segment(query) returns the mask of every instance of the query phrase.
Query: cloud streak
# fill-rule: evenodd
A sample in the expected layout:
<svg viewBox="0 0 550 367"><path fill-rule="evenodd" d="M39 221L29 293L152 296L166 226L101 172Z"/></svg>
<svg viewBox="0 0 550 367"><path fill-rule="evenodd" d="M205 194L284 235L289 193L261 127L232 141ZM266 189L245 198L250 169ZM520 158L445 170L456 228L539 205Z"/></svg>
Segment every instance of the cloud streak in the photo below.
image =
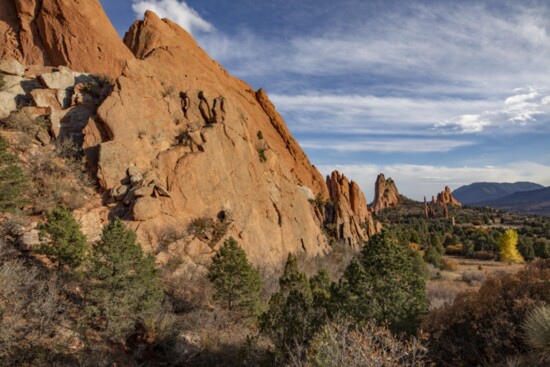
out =
<svg viewBox="0 0 550 367"><path fill-rule="evenodd" d="M132 8L138 17L142 17L144 13L148 10L152 11L162 18L167 18L173 21L192 34L199 32L210 32L214 30L213 25L204 19L192 8L187 5L184 1L172 0L133 0Z"/></svg>
<svg viewBox="0 0 550 367"><path fill-rule="evenodd" d="M382 139L367 139L360 141L344 140L318 141L303 140L300 144L302 148L314 150L330 150L342 153L372 152L381 153L420 153L447 152L462 147L473 145L475 142L465 141L460 141L445 139L417 139L411 138L405 139L395 138L389 139L386 138Z"/></svg>

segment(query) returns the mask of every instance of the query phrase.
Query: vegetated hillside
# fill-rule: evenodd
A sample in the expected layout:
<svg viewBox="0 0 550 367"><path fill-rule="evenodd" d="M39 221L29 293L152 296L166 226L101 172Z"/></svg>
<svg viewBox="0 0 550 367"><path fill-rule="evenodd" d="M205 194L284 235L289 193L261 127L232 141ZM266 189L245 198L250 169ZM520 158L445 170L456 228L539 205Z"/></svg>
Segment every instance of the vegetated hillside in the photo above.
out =
<svg viewBox="0 0 550 367"><path fill-rule="evenodd" d="M550 189L549 187L531 191L517 192L499 199L478 204L509 211L524 214L541 215L550 216Z"/></svg>
<svg viewBox="0 0 550 367"><path fill-rule="evenodd" d="M478 182L463 186L453 191L452 195L464 205L469 205L492 201L517 192L534 190L543 188L544 186L535 183L527 182L505 183L482 182Z"/></svg>

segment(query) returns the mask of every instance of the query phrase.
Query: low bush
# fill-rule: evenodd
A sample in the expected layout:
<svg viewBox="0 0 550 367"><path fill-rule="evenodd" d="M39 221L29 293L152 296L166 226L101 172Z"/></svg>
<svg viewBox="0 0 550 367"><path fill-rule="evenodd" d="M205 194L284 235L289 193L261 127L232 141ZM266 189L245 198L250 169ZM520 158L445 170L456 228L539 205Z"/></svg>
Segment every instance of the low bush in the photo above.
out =
<svg viewBox="0 0 550 367"><path fill-rule="evenodd" d="M35 267L29 266L18 260L4 262L0 267L0 366L31 365L41 365L37 361L47 355L56 354L50 348L54 341L59 342L55 332L59 317L62 313L62 309L57 297L58 293L58 286L56 278L50 278Z"/></svg>
<svg viewBox="0 0 550 367"><path fill-rule="evenodd" d="M459 294L451 305L434 310L423 320L423 330L429 333L430 356L439 364L457 366L473 366L483 364L493 364L498 365L505 362L506 358L526 353L530 349L526 343L522 326L532 309L542 303L550 304L550 260L540 260L515 274L505 274L491 277L481 285L479 290Z"/></svg>
<svg viewBox="0 0 550 367"><path fill-rule="evenodd" d="M19 208L24 202L24 198L23 191L27 184L27 178L19 164L19 158L8 150L8 143L0 134L0 211L13 211Z"/></svg>
<svg viewBox="0 0 550 367"><path fill-rule="evenodd" d="M441 269L443 270L450 271L454 271L458 270L459 266L459 262L457 260L449 258L443 258L441 264Z"/></svg>
<svg viewBox="0 0 550 367"><path fill-rule="evenodd" d="M379 327L369 323L362 327L351 326L341 323L329 323L312 339L307 355L307 361L304 367L338 367L343 366L416 367L420 367L428 365L425 357L427 350L418 339L413 337L407 340L400 340L392 335L386 327ZM291 365L300 366L298 359L296 357L296 363Z"/></svg>

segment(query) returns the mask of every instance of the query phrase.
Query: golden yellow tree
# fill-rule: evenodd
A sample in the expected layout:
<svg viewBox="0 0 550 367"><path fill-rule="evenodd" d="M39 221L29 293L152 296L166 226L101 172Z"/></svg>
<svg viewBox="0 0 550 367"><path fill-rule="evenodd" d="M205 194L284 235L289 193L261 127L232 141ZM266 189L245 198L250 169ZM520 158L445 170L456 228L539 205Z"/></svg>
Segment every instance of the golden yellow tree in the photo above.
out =
<svg viewBox="0 0 550 367"><path fill-rule="evenodd" d="M517 249L518 235L516 231L512 229L508 229L499 237L498 241L498 245L500 253L500 257L501 261L511 263L521 263L525 261Z"/></svg>

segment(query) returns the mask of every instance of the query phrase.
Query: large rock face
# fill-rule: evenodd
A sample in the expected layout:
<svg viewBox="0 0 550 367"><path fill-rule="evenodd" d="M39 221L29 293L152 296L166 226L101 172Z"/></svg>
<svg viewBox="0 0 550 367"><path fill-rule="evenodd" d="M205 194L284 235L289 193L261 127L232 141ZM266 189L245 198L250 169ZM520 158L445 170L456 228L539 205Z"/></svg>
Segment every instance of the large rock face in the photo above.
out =
<svg viewBox="0 0 550 367"><path fill-rule="evenodd" d="M22 98L45 110L51 121L51 133L56 138L70 138L82 143L88 158L88 163L103 192L104 204L113 216L122 217L137 232L142 244L158 250L170 237L170 244L159 258L162 263L171 255L182 256L186 263L205 264L226 237L235 236L255 264L276 264L282 262L289 252L305 252L312 257L331 251L322 229L325 219L311 198L332 198L335 210L329 219L341 229L339 237L354 246L376 231L363 195L356 184L337 174L326 183L289 132L284 122L263 90L255 91L246 83L231 76L199 47L190 35L174 23L147 12L143 21L135 22L122 41L116 35L97 0L6 0L0 6L0 35L5 41L0 48L1 57L41 65L26 68L24 86L34 77L38 86L32 90L17 89L9 98ZM80 71L115 76L114 82L75 72L67 68L44 68L43 65L64 65Z"/></svg>
<svg viewBox="0 0 550 367"><path fill-rule="evenodd" d="M334 227L337 240L345 240L349 245L356 247L380 229L376 226L368 209L365 197L357 184L351 180L351 182L342 174L335 170L330 176L327 176L327 183L331 205L328 205L326 211L326 223L330 224Z"/></svg>
<svg viewBox="0 0 550 367"><path fill-rule="evenodd" d="M399 201L399 193L397 188L394 182L391 178L385 179L384 174L379 174L376 181L375 186L375 195L373 205L373 209L376 214L381 210L386 208L393 207L397 205Z"/></svg>
<svg viewBox="0 0 550 367"><path fill-rule="evenodd" d="M119 75L128 60L133 58L132 54L122 43L118 35L97 0L78 1L74 0L1 0L0 5L0 59L14 59L28 65L35 64L51 66L66 66L76 71L100 74L105 74L115 77Z"/></svg>
<svg viewBox="0 0 550 367"><path fill-rule="evenodd" d="M444 190L437 195L437 203L441 205L446 205L448 204L452 206L461 207L462 205L459 201L454 198L451 193L451 190L447 185Z"/></svg>

